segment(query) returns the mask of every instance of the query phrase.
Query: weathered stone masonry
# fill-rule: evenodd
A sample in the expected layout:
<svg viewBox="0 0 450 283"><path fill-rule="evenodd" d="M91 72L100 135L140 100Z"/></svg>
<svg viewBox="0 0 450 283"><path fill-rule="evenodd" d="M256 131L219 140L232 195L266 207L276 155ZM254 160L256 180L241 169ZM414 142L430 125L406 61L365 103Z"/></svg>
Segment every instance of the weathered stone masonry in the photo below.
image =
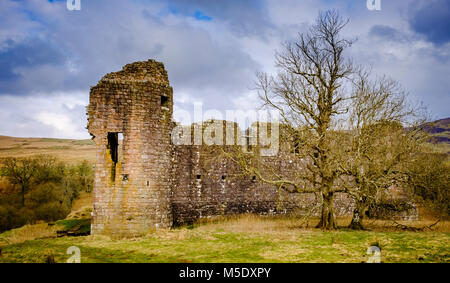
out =
<svg viewBox="0 0 450 283"><path fill-rule="evenodd" d="M105 75L96 86L91 88L88 112L88 129L97 147L97 155L95 165L94 206L91 233L118 236L138 236L156 228L168 228L174 225L189 223L199 218L215 215L242 213L279 213L296 212L303 213L313 210L317 203L314 194L295 194L279 191L274 187L257 182L251 177L236 177L239 168L233 163L224 159L212 162L206 170L204 163L214 159L218 152L205 146L171 145L171 133L175 124L172 120L173 102L173 91L169 84L168 76L162 63L150 60L126 65L121 71ZM341 215L350 215L354 207L352 199L344 194L337 194L335 200L336 214ZM280 171L298 170L298 165L289 161L289 157L281 151L278 156L266 159L277 165Z"/></svg>
<svg viewBox="0 0 450 283"><path fill-rule="evenodd" d="M170 199L171 153L170 136L172 124L173 92L169 84L167 74L162 63L148 61L126 65L122 71L105 75L96 86L91 88L90 97L88 129L97 146L97 154L95 166L94 203L92 233L97 234L137 235L156 227L166 228L172 226L171 206ZM117 138L123 134L123 141Z"/></svg>

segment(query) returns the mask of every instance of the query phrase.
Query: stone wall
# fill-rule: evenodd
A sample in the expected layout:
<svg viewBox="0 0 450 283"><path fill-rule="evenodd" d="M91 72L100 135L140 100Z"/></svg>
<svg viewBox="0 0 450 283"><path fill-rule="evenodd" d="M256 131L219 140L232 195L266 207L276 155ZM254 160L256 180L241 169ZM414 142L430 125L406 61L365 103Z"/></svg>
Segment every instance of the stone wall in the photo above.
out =
<svg viewBox="0 0 450 283"><path fill-rule="evenodd" d="M193 222L200 218L241 213L282 214L293 213L319 216L320 211L315 194L305 194L291 193L273 186L262 183L252 176L242 176L240 170L234 162L221 156L222 151L230 150L234 146L176 145L172 144L171 133L176 124L172 121L173 97L167 74L162 63L151 60L125 65L121 71L105 75L96 86L91 88L88 112L88 129L97 147L94 190L94 206L91 233L118 236L138 236L156 228L167 228ZM262 161L282 174L289 175L298 170L304 170L303 164L294 161L289 150L282 148L276 156L266 157ZM335 197L335 209L338 216L351 215L354 208L354 202L347 194L337 193Z"/></svg>
<svg viewBox="0 0 450 283"><path fill-rule="evenodd" d="M95 167L94 204L92 227L92 234L131 235L138 235L156 227L172 227L170 196L171 153L170 138L173 98L167 75L162 63L150 60L126 65L122 71L105 75L96 86L91 88L90 96L88 129L96 144L97 150ZM123 140L117 139L123 134Z"/></svg>
<svg viewBox="0 0 450 283"><path fill-rule="evenodd" d="M174 225L178 225L191 223L200 218L206 218L216 215L225 215L247 213L270 214L289 214L319 216L320 211L319 202L314 193L292 193L261 182L254 176L243 176L239 167L232 161L226 158L220 157L221 149L225 151L232 146L223 146L219 149L214 146L183 146L174 146L174 158L172 196L172 208ZM299 170L299 165L289 159L289 155L281 151L277 156L264 158L264 162L269 164L270 168L276 168L278 172L284 172L287 176L294 170ZM335 197L335 208L337 216L351 215L354 208L354 201L347 194L337 193Z"/></svg>

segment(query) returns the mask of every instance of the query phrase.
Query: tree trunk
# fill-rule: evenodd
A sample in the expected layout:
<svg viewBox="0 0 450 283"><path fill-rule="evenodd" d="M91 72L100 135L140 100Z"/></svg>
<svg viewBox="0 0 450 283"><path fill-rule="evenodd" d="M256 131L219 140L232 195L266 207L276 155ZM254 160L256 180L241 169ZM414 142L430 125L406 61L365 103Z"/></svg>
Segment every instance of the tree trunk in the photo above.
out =
<svg viewBox="0 0 450 283"><path fill-rule="evenodd" d="M323 198L322 209L321 218L319 224L315 227L317 228L321 228L324 230L333 230L337 229L337 224L336 224L334 208L333 199L333 193L331 192L325 192L321 194Z"/></svg>
<svg viewBox="0 0 450 283"><path fill-rule="evenodd" d="M356 201L356 206L353 213L352 220L348 228L356 230L364 230L364 228L362 224L362 221L364 217L366 210L366 206L362 203L358 201Z"/></svg>
<svg viewBox="0 0 450 283"><path fill-rule="evenodd" d="M23 185L21 186L22 202L22 207L25 207L25 185Z"/></svg>

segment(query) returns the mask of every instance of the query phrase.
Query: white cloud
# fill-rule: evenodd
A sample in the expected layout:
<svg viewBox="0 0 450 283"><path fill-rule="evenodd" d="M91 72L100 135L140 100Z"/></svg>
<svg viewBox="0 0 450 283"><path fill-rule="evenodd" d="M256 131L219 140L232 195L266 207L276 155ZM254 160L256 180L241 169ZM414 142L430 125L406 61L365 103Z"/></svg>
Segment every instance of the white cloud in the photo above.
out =
<svg viewBox="0 0 450 283"><path fill-rule="evenodd" d="M63 138L86 139L90 137L86 128L87 120L85 114L85 107L88 103L87 98L87 92L72 92L70 93L39 94L32 96L18 96L6 95L0 96L0 118L2 122L0 124L0 133L4 135L24 137L46 137Z"/></svg>
<svg viewBox="0 0 450 283"><path fill-rule="evenodd" d="M36 120L43 124L54 128L56 132L60 134L62 138L63 137L73 137L76 133L76 125L72 124L69 116L68 115L51 112L45 111L40 111L36 116Z"/></svg>
<svg viewBox="0 0 450 283"><path fill-rule="evenodd" d="M267 6L257 12L249 2L242 9L231 5L226 12L216 3L203 3L215 7L210 9L212 21L197 21L189 14L169 13L167 3L163 1L135 1L125 4L121 1L84 1L81 11L71 12L66 10L64 1L52 3L38 0L27 0L22 2L0 1L0 52L13 43L36 37L46 42L57 50L62 50L64 62L51 65L41 64L34 66L23 65L15 68L16 73L21 75L19 86L27 96L16 96L0 94L0 134L19 136L43 136L79 138L88 138L84 105L88 103L88 91L82 91L95 84L106 73L119 70L125 63L152 58L164 62L171 84L174 88L175 116L183 110L193 114L193 103L202 103L205 111L215 109L224 112L231 109L252 110L261 103L253 90L256 70L274 73L274 54L283 41L295 38L298 32L306 31L307 25L312 23L320 10L336 8L345 16L350 16L350 22L344 31L345 35L359 39L348 54L354 57L356 63L371 64L376 73L390 75L399 81L416 98L430 104L430 108L439 118L450 115L448 111L450 82L447 78L450 68L448 63L450 44L437 47L425 41L410 29L408 23L408 8L414 0L396 1L383 1L382 11L372 13L366 9L365 1L272 0L251 2ZM394 41L370 35L371 29L375 24L394 28L405 41ZM248 17L236 17L247 11L255 11ZM203 1L194 1L198 6L192 7L180 1L191 9L196 9ZM29 18L31 12L37 19Z"/></svg>

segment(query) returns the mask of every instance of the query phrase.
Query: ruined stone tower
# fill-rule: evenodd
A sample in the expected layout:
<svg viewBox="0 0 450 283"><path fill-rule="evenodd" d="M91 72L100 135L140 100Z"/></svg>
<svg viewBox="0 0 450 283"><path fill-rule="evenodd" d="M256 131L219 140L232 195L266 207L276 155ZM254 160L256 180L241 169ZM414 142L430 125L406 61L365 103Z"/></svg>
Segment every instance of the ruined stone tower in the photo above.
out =
<svg viewBox="0 0 450 283"><path fill-rule="evenodd" d="M315 193L298 194L283 190L278 187L258 181L255 176L243 176L236 163L229 159L218 158L221 154L219 148L203 145L171 145L171 133L176 124L172 121L173 101L173 91L169 84L168 77L162 63L150 60L126 65L121 71L105 75L96 86L91 88L88 112L88 129L97 147L97 153L95 165L94 204L91 233L130 237L144 234L155 228L168 228L173 225L184 225L205 217L244 213L272 214L277 213L318 213ZM265 157L260 160L276 169L279 174L292 175L299 170L303 170L304 164L293 159L291 146L287 143L281 146L276 156ZM338 216L352 215L355 201L346 193L338 193L335 197L335 211ZM417 207L408 205L401 211L376 211L376 215L387 215L392 218L407 219L417 217ZM230 151L230 146L220 147Z"/></svg>
<svg viewBox="0 0 450 283"><path fill-rule="evenodd" d="M95 167L94 206L91 233L121 236L134 236L140 235L154 228L166 228L172 226L172 219L170 203L170 188L169 179L171 167L170 144L171 121L173 108L173 91L169 84L168 77L163 64L152 60L125 65L121 71L107 74L90 90L90 103L88 109L88 129L97 147Z"/></svg>

